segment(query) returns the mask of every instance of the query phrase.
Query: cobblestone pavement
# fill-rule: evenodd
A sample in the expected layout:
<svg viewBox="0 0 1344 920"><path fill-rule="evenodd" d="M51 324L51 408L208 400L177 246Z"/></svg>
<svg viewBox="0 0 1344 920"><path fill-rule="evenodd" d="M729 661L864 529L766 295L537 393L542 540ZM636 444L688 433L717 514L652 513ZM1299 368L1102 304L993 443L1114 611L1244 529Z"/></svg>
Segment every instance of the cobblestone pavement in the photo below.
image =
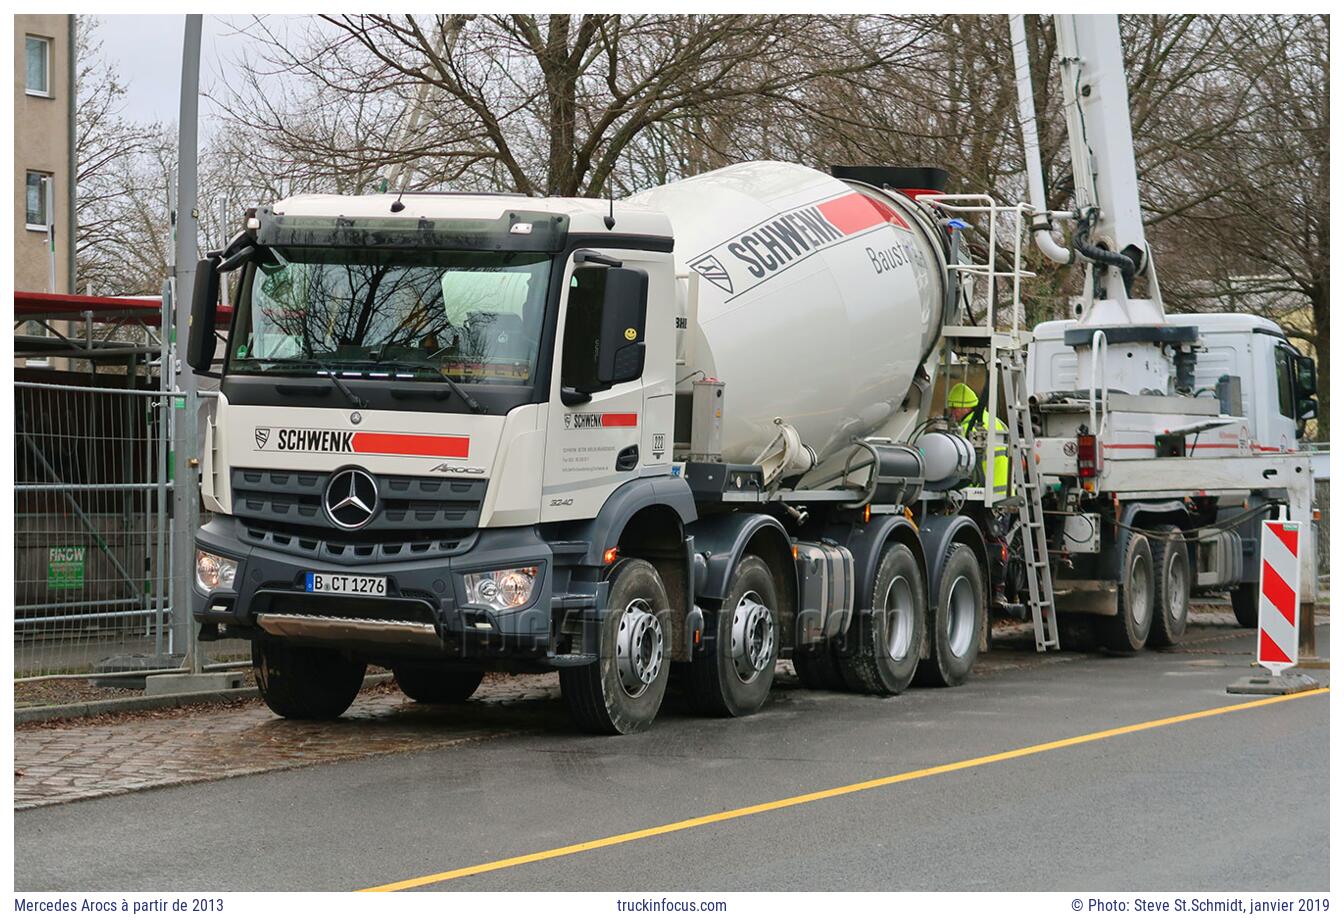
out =
<svg viewBox="0 0 1344 920"><path fill-rule="evenodd" d="M342 721L326 723L296 722L277 718L258 700L200 712L135 713L121 719L101 719L19 728L15 731L15 809L20 809L167 786L356 758L451 746L517 731L534 721L538 713L518 711L517 703L559 697L555 675L526 675L486 683L470 703L454 706L419 706L389 685L361 695Z"/></svg>
<svg viewBox="0 0 1344 920"><path fill-rule="evenodd" d="M15 808L24 809L146 789L292 768L349 759L432 749L482 740L519 731L570 731L555 674L514 676L490 675L470 702L454 706L414 705L391 683L365 691L339 722L309 723L281 720L256 700L191 710L150 711L57 723L18 726L15 731ZM1033 669L1076 659L1081 653L1036 654L1026 624L996 625L994 653L982 658L977 670ZM1228 636L1235 622L1226 608L1200 606L1192 610L1192 627L1181 647L1168 651L1200 654L1199 646ZM784 662L775 684L783 693L799 687L790 663ZM1245 629L1247 653L1236 665L1250 663L1251 632Z"/></svg>

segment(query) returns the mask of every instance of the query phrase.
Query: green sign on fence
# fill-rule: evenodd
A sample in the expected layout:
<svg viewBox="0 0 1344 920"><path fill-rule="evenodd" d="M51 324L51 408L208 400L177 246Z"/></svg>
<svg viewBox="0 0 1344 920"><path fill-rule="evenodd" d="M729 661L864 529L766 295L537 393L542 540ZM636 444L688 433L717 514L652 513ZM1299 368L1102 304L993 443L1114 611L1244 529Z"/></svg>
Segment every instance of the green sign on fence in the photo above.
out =
<svg viewBox="0 0 1344 920"><path fill-rule="evenodd" d="M85 582L85 546L66 546L64 547L49 547L48 558L47 586L49 590L83 589Z"/></svg>

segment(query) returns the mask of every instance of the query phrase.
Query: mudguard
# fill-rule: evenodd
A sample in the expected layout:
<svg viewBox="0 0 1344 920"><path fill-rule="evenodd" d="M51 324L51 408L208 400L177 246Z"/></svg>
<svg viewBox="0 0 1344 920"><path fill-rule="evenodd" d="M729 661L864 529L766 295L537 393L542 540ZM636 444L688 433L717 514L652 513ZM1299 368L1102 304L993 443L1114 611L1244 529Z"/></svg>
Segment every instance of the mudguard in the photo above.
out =
<svg viewBox="0 0 1344 920"><path fill-rule="evenodd" d="M700 574L700 564L696 565L696 599L721 600L727 595L731 575L747 544L764 529L775 533L786 553L791 553L791 539L778 520L766 514L725 513L697 520L687 527L687 533L694 538L695 553L703 559L703 581Z"/></svg>
<svg viewBox="0 0 1344 920"><path fill-rule="evenodd" d="M606 501L596 517L588 522L574 522L563 531L568 539L587 542L586 551L576 564L601 567L605 550L614 545L627 524L636 513L651 506L667 506L679 516L684 526L698 519L695 504L689 487L683 479L669 475L636 479L617 488Z"/></svg>
<svg viewBox="0 0 1344 920"><path fill-rule="evenodd" d="M913 524L904 515L888 515L874 516L869 522L848 527L828 528L826 536L847 547L854 556L855 593L855 610L866 610L872 607L871 588L882 551L889 540L898 536L897 531L903 529L912 544L921 539ZM916 559L927 584L929 575L927 563L920 553L915 553Z"/></svg>
<svg viewBox="0 0 1344 920"><path fill-rule="evenodd" d="M1187 515L1186 508L1180 500L1173 499L1164 501L1138 501L1122 503L1120 510L1119 524L1125 527L1133 526L1134 518L1140 514ZM1115 539L1105 540L1098 562L1097 575L1101 580L1118 581L1120 573L1120 548L1125 542L1121 537L1121 532L1117 532ZM1109 529L1103 529L1103 534L1107 533Z"/></svg>
<svg viewBox="0 0 1344 920"><path fill-rule="evenodd" d="M927 575L927 597L931 608L936 604L937 592L936 587L941 576L943 562L949 547L956 541L969 545L976 554L988 582L988 557L984 538L977 524L970 518L964 515L930 515L923 520L920 530L920 541L923 548Z"/></svg>

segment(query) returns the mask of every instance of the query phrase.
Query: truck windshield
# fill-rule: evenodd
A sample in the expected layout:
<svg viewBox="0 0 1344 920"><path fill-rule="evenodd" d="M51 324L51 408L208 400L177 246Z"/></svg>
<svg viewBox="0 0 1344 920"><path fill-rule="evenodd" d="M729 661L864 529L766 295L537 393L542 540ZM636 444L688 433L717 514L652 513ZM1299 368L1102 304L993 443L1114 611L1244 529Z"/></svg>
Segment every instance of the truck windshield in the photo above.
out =
<svg viewBox="0 0 1344 920"><path fill-rule="evenodd" d="M530 383L536 368L551 265L550 255L513 252L374 251L316 248L266 249L245 275L229 349L228 373L312 376L328 372L346 375L388 374L403 377L437 379L446 376L458 382Z"/></svg>

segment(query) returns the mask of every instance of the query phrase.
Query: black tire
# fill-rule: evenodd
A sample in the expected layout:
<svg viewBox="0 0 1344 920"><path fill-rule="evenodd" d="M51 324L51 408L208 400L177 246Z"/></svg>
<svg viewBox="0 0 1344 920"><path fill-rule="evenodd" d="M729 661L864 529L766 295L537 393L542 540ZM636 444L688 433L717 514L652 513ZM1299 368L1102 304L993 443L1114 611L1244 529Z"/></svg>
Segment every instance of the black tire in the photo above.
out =
<svg viewBox="0 0 1344 920"><path fill-rule="evenodd" d="M914 678L923 645L927 616L927 597L921 572L912 552L903 544L893 543L885 547L879 560L869 596L872 601L869 609L856 611L849 632L849 654L838 657L839 670L846 685L859 692L890 696L903 692Z"/></svg>
<svg viewBox="0 0 1344 920"><path fill-rule="evenodd" d="M1061 650L1088 653L1096 651L1097 647L1096 631L1094 622L1097 618L1092 615L1068 612L1057 612Z"/></svg>
<svg viewBox="0 0 1344 920"><path fill-rule="evenodd" d="M480 685L485 672L480 669L452 669L425 663L394 665L393 673L402 692L413 701L423 704L438 704L459 703L468 699Z"/></svg>
<svg viewBox="0 0 1344 920"><path fill-rule="evenodd" d="M1098 642L1109 653L1121 655L1133 655L1144 647L1153 624L1155 606L1154 599L1156 581L1152 549L1148 537L1130 530L1123 530L1127 537L1121 551L1121 562L1117 593L1117 613L1113 616L1098 616L1095 625Z"/></svg>
<svg viewBox="0 0 1344 920"><path fill-rule="evenodd" d="M252 653L254 673L261 696L272 711L283 718L307 720L330 720L338 718L348 709L361 688L366 666L365 662L353 660L339 651L329 649L298 647L269 640L252 640Z"/></svg>
<svg viewBox="0 0 1344 920"><path fill-rule="evenodd" d="M737 717L753 713L765 703L772 685L781 637L778 616L779 605L774 578L763 560L753 555L745 555L740 559L731 579L727 595L718 610L706 612L715 617L713 654L697 656L691 662L690 696L693 707L702 714Z"/></svg>
<svg viewBox="0 0 1344 920"><path fill-rule="evenodd" d="M559 670L562 695L576 724L586 731L608 734L628 734L646 730L656 718L667 688L670 667L666 644L670 639L670 612L666 592L656 569L646 561L632 558L619 561L609 575L608 603L600 629L600 648L597 662ZM638 686L637 690L628 689L626 681Z"/></svg>
<svg viewBox="0 0 1344 920"><path fill-rule="evenodd" d="M804 687L814 690L846 691L850 689L841 674L835 650L829 643L824 642L815 646L795 650L792 660L797 674Z"/></svg>
<svg viewBox="0 0 1344 920"><path fill-rule="evenodd" d="M1245 628L1258 628L1260 587L1258 582L1242 583L1230 591L1231 605L1238 624Z"/></svg>
<svg viewBox="0 0 1344 920"><path fill-rule="evenodd" d="M1153 619L1147 642L1148 647L1163 648L1175 645L1185 634L1189 615L1191 578L1189 556L1187 546L1179 528L1171 525L1164 525L1156 529L1166 533L1164 537L1156 541L1154 552L1155 596Z"/></svg>
<svg viewBox="0 0 1344 920"><path fill-rule="evenodd" d="M934 608L929 614L929 657L919 662L916 679L920 686L951 687L963 684L969 677L978 658L980 639L985 630L987 615L985 576L975 552L965 544L953 543L946 552L938 582Z"/></svg>

